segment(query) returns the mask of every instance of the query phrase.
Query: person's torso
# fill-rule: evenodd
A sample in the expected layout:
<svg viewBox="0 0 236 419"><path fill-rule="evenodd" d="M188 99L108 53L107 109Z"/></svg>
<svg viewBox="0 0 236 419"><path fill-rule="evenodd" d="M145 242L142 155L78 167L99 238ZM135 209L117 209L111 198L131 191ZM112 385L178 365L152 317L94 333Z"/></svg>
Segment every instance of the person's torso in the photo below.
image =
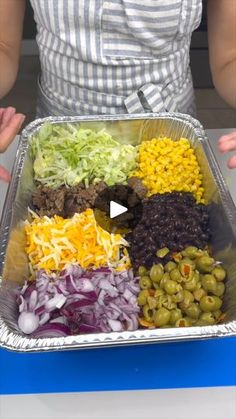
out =
<svg viewBox="0 0 236 419"><path fill-rule="evenodd" d="M189 112L192 105L192 83L189 68L189 50L192 31L200 24L202 5L201 0L84 0L30 0L34 9L38 32L37 41L39 46L42 71L41 80L41 98L50 107L56 106L50 113L60 114L117 113L171 110Z"/></svg>

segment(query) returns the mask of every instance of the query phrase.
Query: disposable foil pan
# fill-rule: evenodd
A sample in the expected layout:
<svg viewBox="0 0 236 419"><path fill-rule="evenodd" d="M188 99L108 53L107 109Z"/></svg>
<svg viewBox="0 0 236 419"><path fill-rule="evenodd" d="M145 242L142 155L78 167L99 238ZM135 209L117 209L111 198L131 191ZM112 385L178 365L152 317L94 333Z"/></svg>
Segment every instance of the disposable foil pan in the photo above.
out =
<svg viewBox="0 0 236 419"><path fill-rule="evenodd" d="M163 114L150 114L107 116L75 117L51 117L37 120L27 126L22 133L14 165L12 181L9 188L3 213L0 231L0 346L17 351L43 351L112 346L171 341L180 341L231 336L236 335L236 210L228 190L215 159L203 128L198 121L186 115L162 113ZM213 233L212 246L214 257L223 262L228 274L226 284L226 291L223 310L227 313L224 323L212 326L198 327L174 328L105 333L87 334L56 338L32 338L22 335L17 326L17 309L14 290L17 284L27 278L27 257L24 250L24 237L22 223L27 217L27 208L33 191L35 187L33 179L32 160L28 151L30 139L46 121L54 124L73 123L96 130L104 128L119 141L133 144L162 135L177 139L184 137L189 139L196 153L204 178L205 197L211 205L210 222Z"/></svg>

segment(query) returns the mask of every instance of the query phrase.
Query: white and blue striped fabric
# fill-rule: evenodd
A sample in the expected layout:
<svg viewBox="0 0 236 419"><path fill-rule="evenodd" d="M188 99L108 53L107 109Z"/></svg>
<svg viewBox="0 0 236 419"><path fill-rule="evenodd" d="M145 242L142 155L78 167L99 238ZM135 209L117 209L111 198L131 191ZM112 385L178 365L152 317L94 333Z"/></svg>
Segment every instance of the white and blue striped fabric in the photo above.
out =
<svg viewBox="0 0 236 419"><path fill-rule="evenodd" d="M192 81L189 65L189 50L192 32L200 24L202 9L202 0L43 0L31 0L34 11L38 31L37 40L39 48L42 71L39 84L39 116L59 115L108 114L141 113L147 111L175 111L194 114L194 101Z"/></svg>

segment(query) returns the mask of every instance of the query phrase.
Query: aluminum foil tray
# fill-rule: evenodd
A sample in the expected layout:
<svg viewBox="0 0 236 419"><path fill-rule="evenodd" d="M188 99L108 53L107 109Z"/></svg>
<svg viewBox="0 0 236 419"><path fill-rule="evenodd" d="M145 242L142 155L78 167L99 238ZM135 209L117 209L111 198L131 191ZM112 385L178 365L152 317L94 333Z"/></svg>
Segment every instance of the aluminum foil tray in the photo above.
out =
<svg viewBox="0 0 236 419"><path fill-rule="evenodd" d="M198 121L186 115L162 113L164 114L152 114L80 117L51 117L37 120L27 126L22 133L14 165L12 182L9 187L0 228L0 346L14 351L44 351L113 346L159 342L192 340L236 335L236 210L202 127ZM22 335L17 326L17 308L14 295L14 288L27 277L27 258L24 248L24 237L22 223L27 217L27 208L33 191L35 187L33 179L32 161L28 152L30 139L46 121L54 124L73 123L80 123L81 126L97 130L103 127L119 141L135 144L160 135L169 136L175 139L185 137L189 139L196 153L203 174L206 198L211 205L210 223L213 232L212 247L214 257L223 262L227 270L226 291L223 310L227 313L224 323L212 326L200 327L174 328L147 330L138 330L134 332L120 332L88 334L56 338L32 338Z"/></svg>

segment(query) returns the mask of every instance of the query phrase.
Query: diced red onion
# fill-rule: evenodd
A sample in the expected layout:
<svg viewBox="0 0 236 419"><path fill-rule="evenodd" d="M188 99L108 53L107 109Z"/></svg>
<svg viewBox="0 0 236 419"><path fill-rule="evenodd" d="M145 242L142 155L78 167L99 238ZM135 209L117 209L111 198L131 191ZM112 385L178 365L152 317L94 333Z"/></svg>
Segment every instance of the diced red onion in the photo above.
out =
<svg viewBox="0 0 236 419"><path fill-rule="evenodd" d="M130 283L129 284L128 282L127 287L133 294L138 294L140 290L140 288L138 284Z"/></svg>
<svg viewBox="0 0 236 419"><path fill-rule="evenodd" d="M50 313L46 312L44 312L41 316L39 321L39 325L43 325L49 321L50 319Z"/></svg>
<svg viewBox="0 0 236 419"><path fill-rule="evenodd" d="M106 291L103 289L102 289L99 294L98 299L98 301L100 305L104 305L104 299L106 295Z"/></svg>
<svg viewBox="0 0 236 419"><path fill-rule="evenodd" d="M69 327L61 323L49 323L48 324L44 324L44 325L39 327L32 335L35 338L41 338L52 337L64 337L70 335L70 331Z"/></svg>
<svg viewBox="0 0 236 419"><path fill-rule="evenodd" d="M58 316L60 317L56 317L55 319L50 320L50 324L53 323L58 323L65 324L66 320L65 320L64 316Z"/></svg>
<svg viewBox="0 0 236 419"><path fill-rule="evenodd" d="M128 276L131 281L134 279L134 274L132 269L129 269L128 272Z"/></svg>
<svg viewBox="0 0 236 419"><path fill-rule="evenodd" d="M37 302L38 298L38 294L36 290L33 290L30 296L29 301L29 311L33 311L35 309Z"/></svg>
<svg viewBox="0 0 236 419"><path fill-rule="evenodd" d="M122 310L117 306L118 305L112 302L111 301L109 305L110 307L111 308L116 311L120 314L122 313Z"/></svg>
<svg viewBox="0 0 236 419"><path fill-rule="evenodd" d="M29 286L30 285L26 282L25 282L21 290L21 294L24 295L25 293L25 292Z"/></svg>
<svg viewBox="0 0 236 419"><path fill-rule="evenodd" d="M123 294L123 296L126 300L127 301L129 302L132 297L133 297L133 293L127 288L126 288Z"/></svg>
<svg viewBox="0 0 236 419"><path fill-rule="evenodd" d="M90 292L94 290L94 288L93 284L92 284L90 279L86 278L82 278L78 281L79 287L79 291L86 292L84 293L89 292Z"/></svg>
<svg viewBox="0 0 236 419"><path fill-rule="evenodd" d="M26 311L27 307L27 305L25 300L23 296L21 295L19 295L19 298L17 302L18 302L19 306L19 310L20 314L21 312Z"/></svg>
<svg viewBox="0 0 236 419"><path fill-rule="evenodd" d="M33 329L33 336L41 337L60 336L65 336L65 334L84 333L107 332L112 331L135 330L138 328L138 318L139 308L137 304L137 295L139 291L138 279L133 277L132 271L117 272L109 268L102 268L88 271L84 271L76 265L67 266L58 276L55 272L48 275L42 270L38 272L35 283L29 283L28 287L24 286L21 293L16 298L17 302L21 311L20 317L22 313L31 314L38 320L38 324L32 326L32 318L28 328L23 324L24 330L21 329L21 320L19 324L20 329L26 333L30 334L29 330ZM60 324L64 327L63 331L52 329L52 326Z"/></svg>
<svg viewBox="0 0 236 419"><path fill-rule="evenodd" d="M136 330L138 327L138 319L136 315L135 314L131 314L129 318L128 315L126 320L127 322L127 330L132 331Z"/></svg>
<svg viewBox="0 0 236 419"><path fill-rule="evenodd" d="M45 305L42 305L38 307L35 309L35 314L37 314L39 316L43 314L43 312L44 314L46 310Z"/></svg>
<svg viewBox="0 0 236 419"><path fill-rule="evenodd" d="M67 291L71 294L76 293L78 292L75 282L73 279L72 275L66 275L65 279L66 281L66 287Z"/></svg>
<svg viewBox="0 0 236 419"><path fill-rule="evenodd" d="M72 302L72 303L66 306L66 309L73 312L73 311L81 308L85 306L91 305L91 300L89 299L83 299L81 300Z"/></svg>
<svg viewBox="0 0 236 419"><path fill-rule="evenodd" d="M69 290L68 292L66 288L65 281L63 280L59 280L57 284L55 286L57 290L57 292L66 296L70 295L70 294Z"/></svg>
<svg viewBox="0 0 236 419"><path fill-rule="evenodd" d="M121 282L121 283L117 285L117 288L120 294L121 292L123 294L126 288L126 285L124 281Z"/></svg>
<svg viewBox="0 0 236 419"><path fill-rule="evenodd" d="M118 332L123 330L123 327L121 322L117 320L108 319L108 323L110 326L112 330L112 331L117 332Z"/></svg>
<svg viewBox="0 0 236 419"><path fill-rule="evenodd" d="M18 321L18 325L21 331L27 335L32 333L33 332L38 328L39 324L39 317L33 313L31 312L22 312L19 316Z"/></svg>
<svg viewBox="0 0 236 419"><path fill-rule="evenodd" d="M78 328L79 333L83 334L84 333L96 333L102 331L97 327L92 325L86 324L80 324Z"/></svg>
<svg viewBox="0 0 236 419"><path fill-rule="evenodd" d="M108 294L112 297L116 297L118 295L118 291L115 287L111 285L109 281L106 279L101 279L100 284L100 288L103 290L107 291Z"/></svg>
<svg viewBox="0 0 236 419"><path fill-rule="evenodd" d="M23 296L25 299L29 298L33 290L34 291L36 288L36 284L31 282L25 290L23 294Z"/></svg>
<svg viewBox="0 0 236 419"><path fill-rule="evenodd" d="M64 295L60 294L56 294L55 296L48 301L46 302L45 307L46 311L50 312L56 309L56 308L60 308L64 305L66 301L66 297Z"/></svg>
<svg viewBox="0 0 236 419"><path fill-rule="evenodd" d="M97 269L96 268L96 273L108 273L108 274L112 272L112 270L110 268L106 267L102 267Z"/></svg>

